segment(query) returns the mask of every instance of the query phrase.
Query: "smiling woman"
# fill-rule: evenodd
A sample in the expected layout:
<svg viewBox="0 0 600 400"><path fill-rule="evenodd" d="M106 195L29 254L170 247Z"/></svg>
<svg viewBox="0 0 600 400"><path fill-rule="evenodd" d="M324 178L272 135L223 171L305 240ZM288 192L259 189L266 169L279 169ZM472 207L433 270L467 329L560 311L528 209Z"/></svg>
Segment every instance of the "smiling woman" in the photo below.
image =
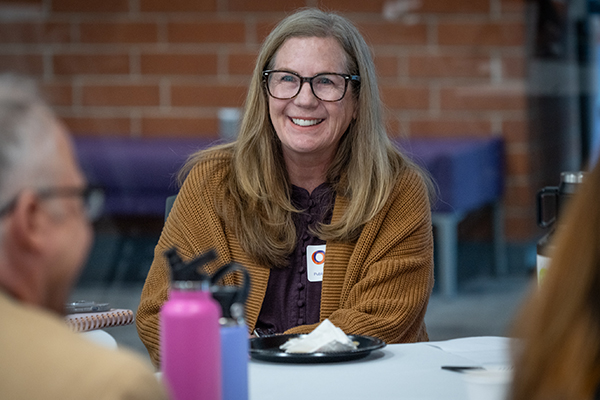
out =
<svg viewBox="0 0 600 400"><path fill-rule="evenodd" d="M220 259L208 268L211 273L218 264L234 261L245 266L252 276L252 287L246 306L246 318L249 329L260 334L307 333L327 318L346 333L375 336L391 343L428 340L423 320L433 283L433 249L429 196L429 179L393 146L386 133L374 66L370 50L355 26L344 17L314 9L305 9L286 18L272 31L263 44L252 77L237 141L200 152L191 158L181 172L183 185L166 223L155 252L155 258L144 287L137 317L138 333L158 366L158 313L167 296L169 285L169 271L163 255L167 248L177 246L184 257L192 258L212 248L216 249ZM226 277L224 284L237 284L235 277Z"/></svg>
<svg viewBox="0 0 600 400"><path fill-rule="evenodd" d="M319 185L326 181L326 174L333 160L341 138L356 115L356 89L350 87L350 96L344 96L348 82L343 76L325 72L343 73L348 68L347 57L337 40L331 37L294 37L287 40L278 50L272 63L276 71L269 73L266 84L269 94L269 115L277 136L280 140L283 156L291 184L302 187L311 192ZM312 76L314 78L302 78L300 74Z"/></svg>

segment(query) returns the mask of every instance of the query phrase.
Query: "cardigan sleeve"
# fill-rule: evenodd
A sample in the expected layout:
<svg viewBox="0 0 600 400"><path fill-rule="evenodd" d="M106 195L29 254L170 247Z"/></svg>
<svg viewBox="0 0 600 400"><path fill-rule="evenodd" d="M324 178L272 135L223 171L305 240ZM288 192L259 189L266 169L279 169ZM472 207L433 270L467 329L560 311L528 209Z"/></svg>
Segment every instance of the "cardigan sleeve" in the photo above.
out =
<svg viewBox="0 0 600 400"><path fill-rule="evenodd" d="M193 169L188 176L178 195L164 227L154 252L154 258L141 294L141 298L136 317L136 325L139 337L146 347L154 365L158 367L160 363L159 342L159 310L167 299L170 286L170 270L167 264L164 252L175 245L183 260L192 259L212 248L216 248L219 259L210 265L221 265L227 262L228 252L221 223L216 213L210 190L202 190L208 186L206 179L214 180L213 184L218 181L219 175L211 165L204 164Z"/></svg>
<svg viewBox="0 0 600 400"><path fill-rule="evenodd" d="M427 340L424 318L433 283L433 243L430 206L426 188L420 175L413 171L407 171L400 179L387 205L373 220L366 224L355 245L335 243L327 244L321 308L321 320L327 318L346 333L375 336L389 343L414 342ZM285 333L306 333L315 328L315 324L292 328Z"/></svg>

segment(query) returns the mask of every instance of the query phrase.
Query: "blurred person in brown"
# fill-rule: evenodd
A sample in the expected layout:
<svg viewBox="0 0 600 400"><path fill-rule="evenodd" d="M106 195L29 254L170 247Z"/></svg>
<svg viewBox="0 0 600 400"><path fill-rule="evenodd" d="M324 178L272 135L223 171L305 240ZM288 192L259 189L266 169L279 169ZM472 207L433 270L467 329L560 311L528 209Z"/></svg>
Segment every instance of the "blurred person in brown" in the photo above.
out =
<svg viewBox="0 0 600 400"><path fill-rule="evenodd" d="M187 260L214 248L220 258L207 269L233 261L247 268L251 276L251 290L246 305L246 321L250 331L261 335L310 332L326 318L348 334L375 336L389 343L424 341L428 339L424 318L433 283L433 246L428 179L419 168L397 150L387 135L374 64L368 45L354 25L343 16L314 9L303 9L285 18L263 42L251 80L237 140L196 154L182 170L185 180L169 215L155 251L154 260L145 284L137 316L138 332L155 364L159 364L159 312L168 295L171 275L163 253L175 245ZM223 284L239 284L238 277L228 277Z"/></svg>
<svg viewBox="0 0 600 400"><path fill-rule="evenodd" d="M0 399L162 399L166 397L151 368L126 351L116 351L101 347L69 329L63 319L65 303L84 263L92 240L91 218L100 211L102 199L97 191L88 187L76 160L70 138L65 128L36 93L34 85L26 79L0 74L0 384Z"/></svg>
<svg viewBox="0 0 600 400"><path fill-rule="evenodd" d="M520 339L514 349L515 367L511 400L581 400L600 399L600 197L600 165L596 165L594 169L585 175L582 185L568 205L555 239L551 262L547 274L539 287L534 289L515 323L515 336Z"/></svg>

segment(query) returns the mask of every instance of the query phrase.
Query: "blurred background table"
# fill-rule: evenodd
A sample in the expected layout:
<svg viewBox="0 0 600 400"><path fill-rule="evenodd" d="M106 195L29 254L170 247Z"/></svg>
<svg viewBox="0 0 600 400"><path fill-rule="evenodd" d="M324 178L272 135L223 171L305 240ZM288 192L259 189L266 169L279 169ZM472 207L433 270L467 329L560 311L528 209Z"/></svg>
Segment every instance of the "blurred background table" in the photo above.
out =
<svg viewBox="0 0 600 400"><path fill-rule="evenodd" d="M445 138L398 140L398 144L410 158L430 173L438 189L438 198L432 206L432 222L435 228L436 258L441 284L440 292L447 297L455 296L457 292L458 236L458 224L470 213L488 205L492 205L494 262L494 271L496 275L505 275L507 271L506 250L504 235L504 215L502 203L504 188L504 156L503 141L499 138Z"/></svg>

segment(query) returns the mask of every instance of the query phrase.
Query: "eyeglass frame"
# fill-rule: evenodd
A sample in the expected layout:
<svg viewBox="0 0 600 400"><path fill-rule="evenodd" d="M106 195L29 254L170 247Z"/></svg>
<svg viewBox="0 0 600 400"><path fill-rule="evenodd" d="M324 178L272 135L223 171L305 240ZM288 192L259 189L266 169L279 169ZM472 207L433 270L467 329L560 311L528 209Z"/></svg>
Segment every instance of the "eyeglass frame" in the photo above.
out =
<svg viewBox="0 0 600 400"><path fill-rule="evenodd" d="M56 187L40 189L36 190L37 196L42 199L48 199L54 197L65 197L76 196L81 197L87 218L91 221L95 221L101 216L105 200L104 188L96 186L87 186L83 187ZM18 194L4 206L0 210L0 218L1 218L13 211L15 206L21 193ZM98 205L93 205L93 199L100 200Z"/></svg>
<svg viewBox="0 0 600 400"><path fill-rule="evenodd" d="M350 81L361 83L361 77L358 75L354 75L330 72L325 72L317 74L311 77L304 77L292 71L284 70L264 70L262 73L264 83L268 94L272 97L279 100L289 100L295 98L300 92L304 83L308 82L314 96L321 101L328 102L337 102L342 100L345 96ZM325 100L316 95L313 85L313 79L323 75L337 75L342 77L345 81L344 91L339 99L335 100ZM282 72L292 74L300 79L300 84L297 92L294 96L283 98L274 96L271 92L269 86L269 75L276 72Z"/></svg>

